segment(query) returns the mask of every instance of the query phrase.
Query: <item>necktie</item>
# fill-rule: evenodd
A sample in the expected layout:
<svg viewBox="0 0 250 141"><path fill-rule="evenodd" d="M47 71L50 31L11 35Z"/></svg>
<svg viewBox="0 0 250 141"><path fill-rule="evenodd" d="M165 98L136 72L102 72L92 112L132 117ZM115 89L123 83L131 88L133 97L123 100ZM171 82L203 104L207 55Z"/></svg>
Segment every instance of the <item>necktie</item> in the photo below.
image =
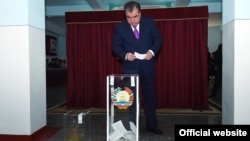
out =
<svg viewBox="0 0 250 141"><path fill-rule="evenodd" d="M139 33L137 29L135 28L137 27L133 27L134 29L134 34L137 40L139 39Z"/></svg>

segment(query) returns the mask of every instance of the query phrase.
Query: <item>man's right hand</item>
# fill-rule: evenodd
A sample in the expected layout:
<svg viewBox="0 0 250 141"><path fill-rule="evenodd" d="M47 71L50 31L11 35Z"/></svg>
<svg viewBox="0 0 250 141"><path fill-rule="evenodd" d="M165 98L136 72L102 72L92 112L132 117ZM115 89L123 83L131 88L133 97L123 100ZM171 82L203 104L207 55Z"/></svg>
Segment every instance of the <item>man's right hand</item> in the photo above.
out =
<svg viewBox="0 0 250 141"><path fill-rule="evenodd" d="M127 53L127 60L130 61L134 61L136 58L136 56L132 53Z"/></svg>

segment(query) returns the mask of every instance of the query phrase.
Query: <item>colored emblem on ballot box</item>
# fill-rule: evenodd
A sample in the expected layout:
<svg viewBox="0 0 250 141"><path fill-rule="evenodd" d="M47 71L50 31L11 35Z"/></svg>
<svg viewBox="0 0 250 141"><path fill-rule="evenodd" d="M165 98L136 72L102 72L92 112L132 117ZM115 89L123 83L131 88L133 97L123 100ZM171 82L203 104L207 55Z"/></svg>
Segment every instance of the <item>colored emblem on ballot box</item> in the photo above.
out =
<svg viewBox="0 0 250 141"><path fill-rule="evenodd" d="M123 89L120 87L116 87L118 88L111 88L111 92L112 96L111 95L112 103L119 109L126 109L132 105L134 101L134 96L133 91L129 88L128 87L124 87Z"/></svg>

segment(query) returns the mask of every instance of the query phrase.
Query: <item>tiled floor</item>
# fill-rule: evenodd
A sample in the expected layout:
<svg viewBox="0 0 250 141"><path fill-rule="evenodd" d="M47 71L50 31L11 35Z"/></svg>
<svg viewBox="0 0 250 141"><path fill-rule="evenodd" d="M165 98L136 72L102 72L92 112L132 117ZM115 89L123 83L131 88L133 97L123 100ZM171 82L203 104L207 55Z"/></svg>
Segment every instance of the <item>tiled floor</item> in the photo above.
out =
<svg viewBox="0 0 250 141"><path fill-rule="evenodd" d="M143 127L145 121L141 117L140 136L140 140L145 141L175 141L175 125L179 124L201 124L205 125L210 124L221 124L221 114L164 114L162 115L158 115L159 124L159 128L164 132L164 135L158 136L160 135L155 135L146 131L144 125ZM106 114L91 114L91 137L90 141L106 141ZM60 85L47 86L47 104L48 108L54 106L58 104L66 101L66 84ZM45 141L65 141L64 137L63 122L63 114L47 114L47 127L58 127L61 129L52 136ZM216 105L220 106L221 102L221 95L211 99Z"/></svg>
<svg viewBox="0 0 250 141"><path fill-rule="evenodd" d="M182 124L220 124L221 122L221 116L203 116L183 115L158 115L159 123L160 130L161 128L164 133L164 135L158 136L160 135L155 135L146 131L143 125L145 124L141 123L140 131L139 136L140 134L140 140L145 141L174 141L175 137L175 131L174 133L175 125L177 124L181 125ZM91 125L92 123L91 136L91 141L105 141L106 139L106 119L104 115L92 115L91 120L92 120ZM64 139L64 132L62 128L61 130L55 134L55 135L48 139L48 141L63 141ZM57 119L61 119L61 120L57 120L57 122L62 122L61 116L62 115L58 115ZM57 123L58 126L61 123Z"/></svg>

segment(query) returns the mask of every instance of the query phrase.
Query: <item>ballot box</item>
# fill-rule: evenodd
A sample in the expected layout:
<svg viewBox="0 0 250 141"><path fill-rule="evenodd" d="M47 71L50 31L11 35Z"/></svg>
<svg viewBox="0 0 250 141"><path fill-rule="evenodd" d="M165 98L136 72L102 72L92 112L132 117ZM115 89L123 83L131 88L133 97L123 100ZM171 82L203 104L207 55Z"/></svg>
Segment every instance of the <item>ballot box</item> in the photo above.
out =
<svg viewBox="0 0 250 141"><path fill-rule="evenodd" d="M71 110L69 111L63 115L64 136L64 141L91 141L91 132L90 119L91 121L90 114L90 110Z"/></svg>
<svg viewBox="0 0 250 141"><path fill-rule="evenodd" d="M107 141L139 141L139 86L139 75L135 74L111 74L113 75L108 75L106 79L107 89Z"/></svg>

